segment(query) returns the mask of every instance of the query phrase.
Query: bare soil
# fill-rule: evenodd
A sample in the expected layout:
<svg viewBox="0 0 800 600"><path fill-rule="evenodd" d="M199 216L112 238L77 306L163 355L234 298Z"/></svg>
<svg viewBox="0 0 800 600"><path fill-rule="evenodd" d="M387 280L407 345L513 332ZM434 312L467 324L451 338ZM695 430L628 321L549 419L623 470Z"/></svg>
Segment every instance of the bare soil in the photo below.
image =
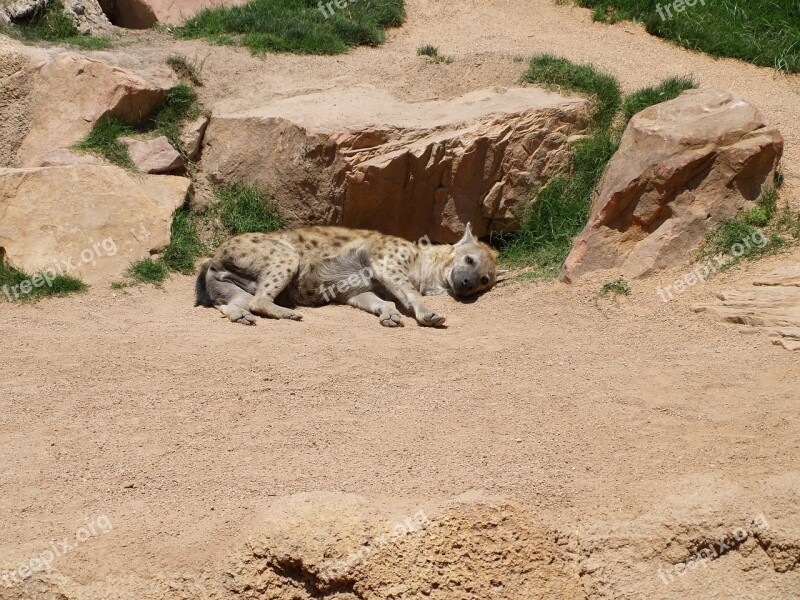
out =
<svg viewBox="0 0 800 600"><path fill-rule="evenodd" d="M306 308L303 322L263 321L251 328L231 324L212 310L193 306L193 279L176 275L161 289L145 286L118 292L98 283L87 295L23 305L0 303L0 329L5 345L0 401L0 567L11 570L97 517L105 514L114 526L58 558L52 569L83 585L165 575L215 571L252 533L252 520L264 507L290 494L319 491L353 493L387 504L399 499L411 509L480 489L533 510L549 529L567 537L585 597L655 597L784 598L800 596L800 418L799 356L690 310L693 302L710 300L713 290L745 284L774 268L799 263L800 249L740 266L664 304L655 289L682 275L682 269L633 284L630 298L600 298L599 289L614 273L598 273L574 285L514 279L468 305L443 297L429 303L449 316L447 329L382 329L374 317L347 307ZM391 32L387 45L335 57L251 56L246 50L175 41L158 32L126 35L121 49L100 53L130 67L150 63L176 51L203 62L203 100L216 113L247 109L268 98L349 83L372 83L406 99L447 98L484 87L517 85L525 65L512 57L546 51L593 63L616 75L628 91L675 74L693 74L702 86L724 87L759 106L786 137L784 198L799 207L800 159L799 78L731 60L715 60L651 37L635 24L592 24L589 11L541 0L461 1L410 0L407 26ZM670 541L682 527L688 551L714 532L731 531L759 513L768 518L776 539L763 570L731 552L669 587L659 583L655 569L668 562ZM414 51L425 42L456 58L452 64L429 64ZM701 508L709 521L693 532ZM776 561L774 551L780 545L789 559Z"/></svg>

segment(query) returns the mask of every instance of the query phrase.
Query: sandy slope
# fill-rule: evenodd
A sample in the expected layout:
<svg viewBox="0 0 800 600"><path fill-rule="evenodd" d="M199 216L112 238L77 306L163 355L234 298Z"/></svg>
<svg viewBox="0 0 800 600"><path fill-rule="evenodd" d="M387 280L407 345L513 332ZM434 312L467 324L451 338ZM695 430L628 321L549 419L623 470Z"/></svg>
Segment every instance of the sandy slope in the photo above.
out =
<svg viewBox="0 0 800 600"><path fill-rule="evenodd" d="M0 566L13 567L100 514L109 516L115 528L59 559L56 569L82 582L209 568L247 535L249 519L273 497L314 490L355 492L375 499L404 498L411 506L481 488L535 508L552 527L567 532L602 523L623 523L651 513L668 497L680 508L702 489L710 506L723 505L713 491L724 489L742 510L771 515L786 539L800 539L796 508L772 481L793 476L800 464L799 371L797 356L690 311L689 305L719 287L751 281L755 273L800 259L798 250L722 275L665 306L654 289L680 273L635 283L633 296L618 303L595 296L604 274L570 287L554 283L511 283L470 305L439 298L431 302L449 315L447 330L380 328L373 317L342 306L307 310L304 322L263 322L252 328L233 326L209 310L192 307L192 279L177 276L162 290L142 286L121 294L99 285L86 296L20 306L0 304L0 330L6 346L0 384L0 542ZM343 57L250 56L246 51L191 42L173 43L155 32L133 37L127 50L110 54L120 63L136 65L177 51L205 61L203 98L216 113L241 110L271 96L351 82L374 82L405 98L447 97L489 85L515 85L524 66L511 57L545 50L604 67L631 89L673 74L693 73L703 85L727 88L760 106L787 137L785 196L794 201L800 177L798 79L730 60L717 61L649 37L635 24L608 26L592 23L586 10L553 5L547 0L479 1L409 1L409 21L382 49L361 49ZM629 588L658 597L685 597L708 587L701 572L683 592L647 581ZM428 65L414 55L416 46L430 42L457 59L452 65ZM752 597L783 597L798 571L771 575L785 586L766 585ZM722 573L715 578L717 597L735 597L742 580Z"/></svg>

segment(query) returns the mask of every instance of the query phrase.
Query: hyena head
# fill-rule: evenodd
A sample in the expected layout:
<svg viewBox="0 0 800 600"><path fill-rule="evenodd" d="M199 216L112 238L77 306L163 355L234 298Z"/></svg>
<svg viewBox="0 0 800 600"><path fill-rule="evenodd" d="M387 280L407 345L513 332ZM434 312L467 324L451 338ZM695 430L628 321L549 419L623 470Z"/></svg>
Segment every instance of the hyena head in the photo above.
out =
<svg viewBox="0 0 800 600"><path fill-rule="evenodd" d="M468 297L488 290L495 284L497 271L496 266L498 253L487 245L474 239L471 230L471 224L468 223L463 237L453 246L454 254L454 260L448 279L451 288L456 295L462 297Z"/></svg>

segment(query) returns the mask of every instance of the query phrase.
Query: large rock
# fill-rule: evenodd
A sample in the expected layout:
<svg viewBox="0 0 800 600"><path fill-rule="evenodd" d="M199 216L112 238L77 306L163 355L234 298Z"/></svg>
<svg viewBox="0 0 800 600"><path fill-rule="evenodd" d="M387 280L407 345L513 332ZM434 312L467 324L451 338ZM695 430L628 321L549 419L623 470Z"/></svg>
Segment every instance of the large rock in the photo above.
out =
<svg viewBox="0 0 800 600"><path fill-rule="evenodd" d="M161 250L169 243L172 214L184 201L191 186L190 180L182 177L140 175L113 166L71 165L70 166L17 169L0 169L0 251L15 265L31 273L51 269L68 273L90 283L108 276L119 276L131 263Z"/></svg>
<svg viewBox="0 0 800 600"><path fill-rule="evenodd" d="M33 67L31 59L27 56L15 45L0 37L0 167L16 165L16 157L19 146L31 127L31 115L30 106L33 87L31 72Z"/></svg>
<svg viewBox="0 0 800 600"><path fill-rule="evenodd" d="M682 264L700 246L708 232L746 207L751 207L766 184L771 184L783 148L783 138L776 129L768 126L764 115L752 105L722 90L689 90L674 100L650 107L633 117L624 133L619 150L611 160L599 186L588 224L575 242L561 273L562 280L571 281L585 272L601 269L617 269L630 277L645 276L663 268Z"/></svg>
<svg viewBox="0 0 800 600"><path fill-rule="evenodd" d="M455 242L469 221L477 235L512 226L514 204L529 197L530 185L543 182L568 162L567 138L588 128L588 102L582 99L569 99L534 88L481 90L449 101L403 102L372 86L355 86L282 99L249 111L213 116L205 136L202 164L213 183L243 182L260 186L270 192L291 224L318 223L371 228L412 239L427 235L434 241Z"/></svg>
<svg viewBox="0 0 800 600"><path fill-rule="evenodd" d="M245 3L249 0L182 0L178 3L174 0L115 0L115 24L124 27L138 29L145 29L157 24L181 25L187 19L204 9L222 6L233 6Z"/></svg>
<svg viewBox="0 0 800 600"><path fill-rule="evenodd" d="M32 126L18 148L16 166L34 166L40 163L43 157L54 149L66 147L83 139L98 119L106 115L114 115L131 123L138 123L162 103L172 82L169 78L147 78L127 70L81 55L67 52L59 54L50 61L40 65L29 74L33 81L29 104L29 120Z"/></svg>
<svg viewBox="0 0 800 600"><path fill-rule="evenodd" d="M759 331L769 336L774 343L790 350L800 350L800 266L779 269L754 281L754 287L738 290L719 291L715 294L721 302L710 304L697 304L692 307L694 311L708 313L723 321L744 325L742 332Z"/></svg>

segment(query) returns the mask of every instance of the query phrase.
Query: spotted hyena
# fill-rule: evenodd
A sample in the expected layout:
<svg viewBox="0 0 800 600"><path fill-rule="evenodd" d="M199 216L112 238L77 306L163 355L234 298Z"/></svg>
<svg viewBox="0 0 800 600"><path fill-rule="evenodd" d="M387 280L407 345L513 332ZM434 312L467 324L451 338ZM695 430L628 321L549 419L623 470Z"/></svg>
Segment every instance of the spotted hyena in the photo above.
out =
<svg viewBox="0 0 800 600"><path fill-rule="evenodd" d="M293 309L297 306L316 306L331 303L347 304L378 316L382 325L393 328L402 324L402 316L395 303L422 326L443 326L446 316L426 308L422 296L448 294L458 298L467 298L490 289L496 282L496 250L474 239L468 223L464 236L455 245L432 245L425 239L415 243L375 231L316 226L269 233L246 233L231 238L220 247L214 257L201 266L196 285L197 305L215 306L234 323L255 324L258 317L299 320L303 317Z"/></svg>

